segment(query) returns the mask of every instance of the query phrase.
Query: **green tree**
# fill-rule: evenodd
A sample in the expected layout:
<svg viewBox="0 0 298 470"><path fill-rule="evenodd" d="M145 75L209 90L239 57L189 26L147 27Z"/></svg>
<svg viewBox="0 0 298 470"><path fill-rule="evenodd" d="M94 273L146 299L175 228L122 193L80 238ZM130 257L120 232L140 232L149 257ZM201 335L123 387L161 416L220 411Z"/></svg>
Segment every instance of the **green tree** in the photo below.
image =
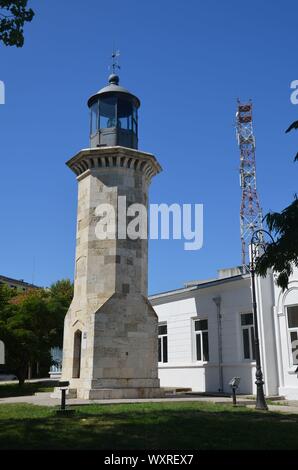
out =
<svg viewBox="0 0 298 470"><path fill-rule="evenodd" d="M23 29L26 22L31 22L34 16L34 12L31 8L27 8L28 0L0 0L0 39L5 45L10 46L22 47L24 43L24 33Z"/></svg>
<svg viewBox="0 0 298 470"><path fill-rule="evenodd" d="M3 308L7 305L9 301L14 295L14 294L13 290L9 288L6 284L0 284L0 312L2 307Z"/></svg>
<svg viewBox="0 0 298 470"><path fill-rule="evenodd" d="M55 331L53 331L52 346L57 346L61 348L63 344L63 339L64 319L66 314L68 310L73 297L73 283L68 279L63 279L51 285L49 291L49 295L48 308L51 315L53 316L55 324Z"/></svg>
<svg viewBox="0 0 298 470"><path fill-rule="evenodd" d="M262 276L266 276L267 270L272 269L278 274L277 279L277 283L284 291L288 286L289 278L293 272L293 266L298 267L298 201L297 194L295 193L293 202L279 213L279 212L268 213L264 218L269 229L277 240L268 244L264 253L258 260L256 267L256 272ZM293 129L298 129L298 121L294 121L285 132L289 132ZM298 152L293 160L298 162Z"/></svg>
<svg viewBox="0 0 298 470"><path fill-rule="evenodd" d="M52 323L52 319L48 314L47 303L48 293L42 289L32 290L25 294L18 295L12 299L1 309L0 322L0 334L5 344L6 356L7 360L6 364L7 368L17 376L21 386L23 384L27 375L28 365L38 362L43 358L50 355Z"/></svg>
<svg viewBox="0 0 298 470"><path fill-rule="evenodd" d="M62 346L64 318L71 301L73 294L73 288L72 283L68 280L62 280L52 285L50 289L33 289L25 293L20 293L12 297L9 291L5 286L1 286L0 293L0 339L4 341L5 345L7 364L7 369L14 373L18 378L20 386L22 385L27 377L28 365L46 361L49 365L51 361L50 354L50 349L54 346Z"/></svg>

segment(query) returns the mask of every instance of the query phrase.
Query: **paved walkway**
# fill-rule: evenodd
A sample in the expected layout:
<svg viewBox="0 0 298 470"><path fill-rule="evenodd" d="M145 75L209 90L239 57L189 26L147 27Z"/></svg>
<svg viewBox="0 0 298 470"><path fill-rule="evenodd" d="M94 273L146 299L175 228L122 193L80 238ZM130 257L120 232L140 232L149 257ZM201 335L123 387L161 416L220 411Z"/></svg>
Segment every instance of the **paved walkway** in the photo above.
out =
<svg viewBox="0 0 298 470"><path fill-rule="evenodd" d="M141 399L116 399L94 400L72 399L67 399L67 405L73 405L102 404L145 403L152 402L166 402L199 401L223 403L231 403L231 399L226 397L209 397L181 395L178 397L174 396L163 398ZM29 403L42 406L56 406L60 404L60 399L52 398L50 393L38 393L37 395L17 397L0 398L0 404L17 403ZM245 403L252 403L248 399Z"/></svg>
<svg viewBox="0 0 298 470"><path fill-rule="evenodd" d="M69 399L67 401L67 405L75 405L100 404L108 405L109 404L142 403L147 403L158 402L162 403L169 402L202 402L223 403L231 404L231 397L205 396L200 396L179 394L179 396L169 396L165 398L145 399L117 399L95 400ZM51 398L51 393L41 393L32 396L12 397L0 399L0 404L26 403L41 406L53 407L54 406L59 406L60 402L60 399ZM288 401L289 405L269 405L269 410L275 412L280 412L294 414L298 414L298 402L294 402ZM238 405L244 405L254 409L254 401L239 397L237 401Z"/></svg>

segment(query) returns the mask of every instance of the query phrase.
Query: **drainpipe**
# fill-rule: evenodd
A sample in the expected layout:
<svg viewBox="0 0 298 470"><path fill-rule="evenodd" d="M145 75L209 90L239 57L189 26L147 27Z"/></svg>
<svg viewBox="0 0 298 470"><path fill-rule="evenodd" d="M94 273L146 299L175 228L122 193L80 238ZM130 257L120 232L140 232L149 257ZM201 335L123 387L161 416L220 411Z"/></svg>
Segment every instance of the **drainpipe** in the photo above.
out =
<svg viewBox="0 0 298 470"><path fill-rule="evenodd" d="M219 384L219 391L223 393L223 371L222 364L223 360L222 347L222 326L221 317L222 319L221 310L221 298L219 295L218 297L214 297L213 300L216 305L217 309L217 318L218 340L218 362Z"/></svg>

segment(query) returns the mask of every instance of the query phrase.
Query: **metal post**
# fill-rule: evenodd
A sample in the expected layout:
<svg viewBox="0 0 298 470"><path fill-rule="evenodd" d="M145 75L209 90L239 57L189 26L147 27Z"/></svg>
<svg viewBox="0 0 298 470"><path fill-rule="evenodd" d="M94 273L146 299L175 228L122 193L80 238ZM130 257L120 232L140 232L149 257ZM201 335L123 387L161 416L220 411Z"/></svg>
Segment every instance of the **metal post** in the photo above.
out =
<svg viewBox="0 0 298 470"><path fill-rule="evenodd" d="M265 398L263 385L264 385L262 369L261 368L260 348L259 339L257 311L256 290L255 285L255 254L254 250L253 239L250 246L251 252L251 261L250 265L252 294L252 301L254 324L255 347L256 367L256 381L255 383L257 388L256 403L256 409L263 410L268 410Z"/></svg>
<svg viewBox="0 0 298 470"><path fill-rule="evenodd" d="M61 398L61 410L65 411L66 407L66 390L67 389L63 388L61 390L62 393Z"/></svg>
<svg viewBox="0 0 298 470"><path fill-rule="evenodd" d="M240 377L234 377L230 380L229 385L231 386L232 392L232 400L233 406L236 406L237 404L236 396L236 392L239 386L240 382Z"/></svg>
<svg viewBox="0 0 298 470"><path fill-rule="evenodd" d="M69 381L60 381L58 384L59 387L61 391L61 403L60 408L57 409L57 415L62 416L69 416L73 414L74 414L75 411L66 407L66 395L67 389L69 386Z"/></svg>
<svg viewBox="0 0 298 470"><path fill-rule="evenodd" d="M237 405L236 396L236 387L232 387L232 394L233 402L233 406L236 406Z"/></svg>

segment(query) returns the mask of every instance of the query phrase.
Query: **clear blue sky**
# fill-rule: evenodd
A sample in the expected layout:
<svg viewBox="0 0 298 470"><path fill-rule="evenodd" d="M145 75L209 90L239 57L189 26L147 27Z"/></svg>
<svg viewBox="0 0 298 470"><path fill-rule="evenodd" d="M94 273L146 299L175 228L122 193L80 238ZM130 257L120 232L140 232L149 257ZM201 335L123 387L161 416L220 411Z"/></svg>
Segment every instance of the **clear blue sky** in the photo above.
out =
<svg viewBox="0 0 298 470"><path fill-rule="evenodd" d="M252 97L254 104L254 126L257 144L258 188L264 212L281 209L290 202L297 187L297 167L291 162L298 149L298 134L285 135L284 130L298 115L298 107L290 103L290 81L298 79L297 58L297 31L298 1L279 2L252 0L248 3L231 0L149 0L104 1L98 0L31 0L30 4L36 12L35 20L25 28L26 41L23 49L0 47L0 79L6 83L6 104L0 107L1 199L0 274L48 285L60 278L73 277L74 263L77 186L74 174L64 165L66 161L82 148L88 146L88 121L87 98L107 82L109 58L114 42L121 51L121 84L139 96L142 103L140 114L140 149L156 154L164 170L151 184L150 201L156 203L203 203L205 210L204 245L200 251L183 251L183 241L151 241L149 249L149 292L153 293L182 286L186 280L212 278L218 268L240 264L239 214L240 194L238 169L239 155L235 137L235 113L237 96L244 100Z"/></svg>

